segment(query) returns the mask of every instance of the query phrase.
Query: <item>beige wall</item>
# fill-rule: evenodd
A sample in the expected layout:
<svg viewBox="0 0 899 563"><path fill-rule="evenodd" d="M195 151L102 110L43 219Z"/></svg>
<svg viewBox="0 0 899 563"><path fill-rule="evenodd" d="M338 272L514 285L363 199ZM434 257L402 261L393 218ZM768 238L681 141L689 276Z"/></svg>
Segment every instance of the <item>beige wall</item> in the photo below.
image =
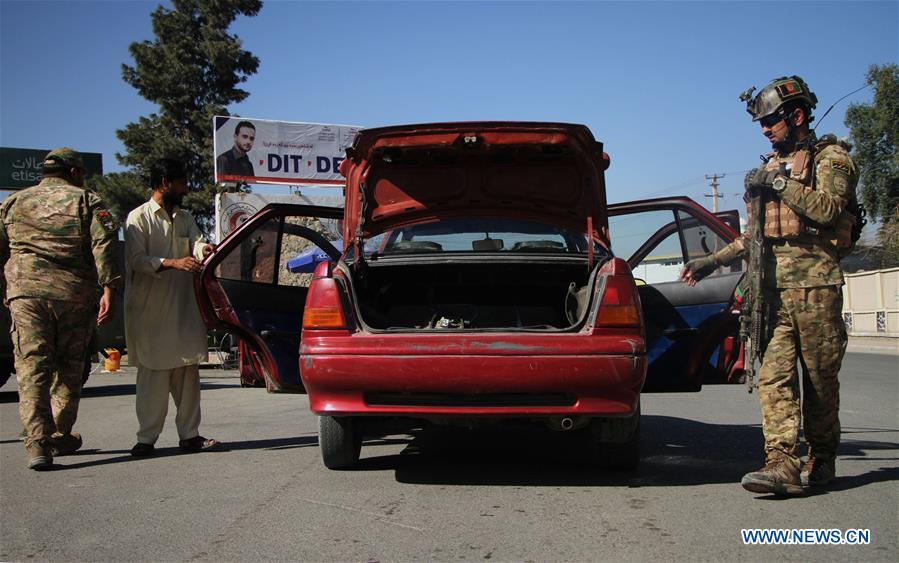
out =
<svg viewBox="0 0 899 563"><path fill-rule="evenodd" d="M888 269L844 275L846 282L843 288L843 313L850 335L861 336L884 336L899 337L899 268Z"/></svg>

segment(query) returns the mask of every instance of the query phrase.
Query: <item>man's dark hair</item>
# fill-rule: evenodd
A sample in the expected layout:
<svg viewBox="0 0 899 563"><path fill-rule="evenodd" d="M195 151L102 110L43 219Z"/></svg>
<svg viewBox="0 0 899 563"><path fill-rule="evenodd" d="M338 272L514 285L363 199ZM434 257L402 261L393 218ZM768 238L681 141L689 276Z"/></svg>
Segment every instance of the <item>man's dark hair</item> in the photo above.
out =
<svg viewBox="0 0 899 563"><path fill-rule="evenodd" d="M155 190L161 187L163 179L171 181L187 178L186 170L183 162L172 159L159 159L150 167L150 179L151 187Z"/></svg>
<svg viewBox="0 0 899 563"><path fill-rule="evenodd" d="M805 122L808 124L815 120L813 116L812 117L811 109L808 104L801 100L790 100L792 101L785 102L781 108L782 115L789 119L796 108L802 109L805 115Z"/></svg>
<svg viewBox="0 0 899 563"><path fill-rule="evenodd" d="M238 135L241 128L246 127L251 129L255 131L255 127L251 122L247 121L240 121L235 128L235 133L233 134Z"/></svg>

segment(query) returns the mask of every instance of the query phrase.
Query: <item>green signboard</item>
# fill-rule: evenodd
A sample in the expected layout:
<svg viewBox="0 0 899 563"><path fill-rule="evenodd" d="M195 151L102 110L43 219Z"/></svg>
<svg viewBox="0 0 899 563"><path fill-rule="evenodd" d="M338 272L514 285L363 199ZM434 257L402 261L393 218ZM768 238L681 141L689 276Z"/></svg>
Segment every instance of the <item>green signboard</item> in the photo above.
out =
<svg viewBox="0 0 899 563"><path fill-rule="evenodd" d="M33 186L40 182L42 173L41 164L50 149L29 149L0 147L0 189L16 190ZM103 173L102 162L102 153L81 153L82 158L86 169L85 176L90 177L94 175Z"/></svg>

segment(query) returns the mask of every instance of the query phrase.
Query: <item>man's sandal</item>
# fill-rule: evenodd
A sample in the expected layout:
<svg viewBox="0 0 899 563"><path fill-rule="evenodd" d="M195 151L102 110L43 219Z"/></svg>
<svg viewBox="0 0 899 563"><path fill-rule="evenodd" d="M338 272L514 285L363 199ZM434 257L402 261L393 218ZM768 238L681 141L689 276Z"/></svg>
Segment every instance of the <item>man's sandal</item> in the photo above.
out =
<svg viewBox="0 0 899 563"><path fill-rule="evenodd" d="M214 439L208 439L201 436L195 436L197 437L179 441L179 447L183 453L196 453L206 451L211 451L216 449L222 444Z"/></svg>

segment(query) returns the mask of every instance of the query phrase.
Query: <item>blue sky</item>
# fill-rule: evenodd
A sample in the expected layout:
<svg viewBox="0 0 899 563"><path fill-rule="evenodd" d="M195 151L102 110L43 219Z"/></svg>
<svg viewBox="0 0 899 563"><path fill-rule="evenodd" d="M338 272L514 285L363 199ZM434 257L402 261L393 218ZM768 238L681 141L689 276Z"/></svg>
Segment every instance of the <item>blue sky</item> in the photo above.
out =
<svg viewBox="0 0 899 563"><path fill-rule="evenodd" d="M724 172L722 208L741 207L742 176L770 147L737 98L742 90L785 74L800 74L819 96L818 116L838 98L862 85L869 64L895 63L899 54L899 4L895 2L448 2L296 2L267 0L257 18L240 18L231 29L261 61L259 70L244 86L252 95L230 109L233 113L256 118L377 126L403 123L489 119L565 121L587 124L612 157L607 179L609 202L683 193L709 205L707 175ZM131 61L127 49L131 42L152 38L149 14L159 2L129 1L81 1L65 2L0 0L0 146L45 148L64 145L103 154L106 171L121 170L113 155L122 149L114 130L156 109L121 80L120 64ZM848 102L870 102L871 90L863 90L836 106L818 131L848 134L842 120Z"/></svg>

